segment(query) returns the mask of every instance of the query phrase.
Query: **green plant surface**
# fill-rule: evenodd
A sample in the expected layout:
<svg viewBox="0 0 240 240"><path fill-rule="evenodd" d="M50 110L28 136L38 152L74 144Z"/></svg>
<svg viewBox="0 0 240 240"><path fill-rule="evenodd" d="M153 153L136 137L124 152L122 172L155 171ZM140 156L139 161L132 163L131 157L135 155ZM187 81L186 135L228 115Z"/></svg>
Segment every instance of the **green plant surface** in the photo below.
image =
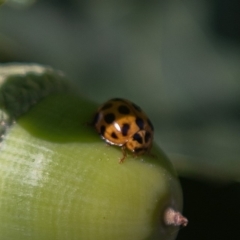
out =
<svg viewBox="0 0 240 240"><path fill-rule="evenodd" d="M164 225L164 211L170 207L180 212L182 208L182 193L176 174L170 162L158 147L154 146L152 151L155 157L147 155L134 157L129 153L124 163L118 164L122 154L120 147L108 146L98 135L93 127L89 124L98 105L88 100L72 88L54 88L54 83L48 92L36 95L39 101L22 109L8 104L8 100L20 95L15 90L12 98L2 98L1 107L4 114L1 122L7 124L2 130L2 138L0 154L0 239L23 240L73 240L82 239L93 240L122 239L126 240L155 239L166 240L175 239L178 229L177 227ZM49 79L63 81L65 86L65 80L54 71L43 68L38 73L34 73L34 66L28 66L22 74L15 72L5 76L0 89L0 94L7 94L6 89L15 89L21 90L27 86L26 81L33 83L42 79L42 87L39 91L43 91L45 85L49 83ZM25 98L30 94L33 88L27 88ZM17 118L10 108L18 110ZM20 64L17 69L25 69Z"/></svg>

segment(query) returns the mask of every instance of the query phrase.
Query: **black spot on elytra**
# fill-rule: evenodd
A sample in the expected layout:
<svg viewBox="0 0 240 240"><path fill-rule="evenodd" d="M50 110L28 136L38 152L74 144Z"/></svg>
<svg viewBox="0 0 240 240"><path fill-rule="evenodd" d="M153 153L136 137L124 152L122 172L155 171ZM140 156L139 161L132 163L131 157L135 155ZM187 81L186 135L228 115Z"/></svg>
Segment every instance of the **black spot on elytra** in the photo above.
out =
<svg viewBox="0 0 240 240"><path fill-rule="evenodd" d="M105 119L106 123L110 124L113 123L114 119L115 121L115 115L113 113L109 113L104 116L104 121Z"/></svg>
<svg viewBox="0 0 240 240"><path fill-rule="evenodd" d="M99 118L99 113L96 113L94 116L92 123L94 125L98 122Z"/></svg>
<svg viewBox="0 0 240 240"><path fill-rule="evenodd" d="M150 120L151 119L147 119L147 121L152 130L153 132L154 130L154 129L153 125Z"/></svg>
<svg viewBox="0 0 240 240"><path fill-rule="evenodd" d="M144 122L142 118L136 118L135 123L136 121L137 126L142 130L144 129Z"/></svg>
<svg viewBox="0 0 240 240"><path fill-rule="evenodd" d="M129 128L130 128L129 124L125 123L126 124L123 124L121 131L123 136L127 136Z"/></svg>
<svg viewBox="0 0 240 240"><path fill-rule="evenodd" d="M112 132L111 135L112 138L117 139L118 139L118 138L115 132Z"/></svg>
<svg viewBox="0 0 240 240"><path fill-rule="evenodd" d="M118 112L121 114L129 114L130 113L130 109L125 105L120 105L118 108Z"/></svg>
<svg viewBox="0 0 240 240"><path fill-rule="evenodd" d="M145 143L149 142L150 138L151 138L151 134L148 132L147 131L144 138L145 142Z"/></svg>
<svg viewBox="0 0 240 240"><path fill-rule="evenodd" d="M143 143L143 140L140 134L136 133L133 135L133 140L137 141L140 145L141 144Z"/></svg>
<svg viewBox="0 0 240 240"><path fill-rule="evenodd" d="M101 110L105 110L111 108L112 107L112 103L108 103L104 105L101 109Z"/></svg>
<svg viewBox="0 0 240 240"><path fill-rule="evenodd" d="M139 112L141 112L142 111L140 107L137 105L133 103L132 102L132 106L135 107L133 108Z"/></svg>
<svg viewBox="0 0 240 240"><path fill-rule="evenodd" d="M100 129L101 136L102 135L104 135L106 128L103 124Z"/></svg>

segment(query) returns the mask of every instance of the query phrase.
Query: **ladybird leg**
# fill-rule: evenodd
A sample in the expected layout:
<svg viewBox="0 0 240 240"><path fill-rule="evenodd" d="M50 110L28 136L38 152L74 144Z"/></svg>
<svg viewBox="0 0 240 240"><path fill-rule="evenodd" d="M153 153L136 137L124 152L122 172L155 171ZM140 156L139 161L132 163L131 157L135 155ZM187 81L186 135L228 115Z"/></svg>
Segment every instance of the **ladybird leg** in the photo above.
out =
<svg viewBox="0 0 240 240"><path fill-rule="evenodd" d="M127 153L126 152L126 148L124 144L121 148L122 150L123 156L122 157L119 161L119 163L123 163L126 157Z"/></svg>

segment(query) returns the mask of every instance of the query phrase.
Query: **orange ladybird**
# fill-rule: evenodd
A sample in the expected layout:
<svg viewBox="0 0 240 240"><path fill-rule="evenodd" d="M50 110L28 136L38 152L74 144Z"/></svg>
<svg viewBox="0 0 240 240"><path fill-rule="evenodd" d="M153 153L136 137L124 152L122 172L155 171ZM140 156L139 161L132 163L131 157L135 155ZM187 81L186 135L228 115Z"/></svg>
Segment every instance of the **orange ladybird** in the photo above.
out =
<svg viewBox="0 0 240 240"><path fill-rule="evenodd" d="M147 152L149 152L152 146L154 129L153 125L149 119L139 106L127 100L119 98L115 98L108 101L101 106L99 108L95 115L93 123L97 131L100 135L102 139L106 141L109 144L118 146L122 148L123 156L120 160L120 162L123 162L126 156L126 148L132 152L136 155L141 155Z"/></svg>

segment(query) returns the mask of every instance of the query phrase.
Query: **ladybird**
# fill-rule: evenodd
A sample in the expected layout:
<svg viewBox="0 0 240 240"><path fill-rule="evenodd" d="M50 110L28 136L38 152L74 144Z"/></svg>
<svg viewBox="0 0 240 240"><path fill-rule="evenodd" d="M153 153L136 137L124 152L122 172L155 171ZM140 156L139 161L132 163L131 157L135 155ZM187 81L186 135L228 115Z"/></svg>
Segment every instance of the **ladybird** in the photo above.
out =
<svg viewBox="0 0 240 240"><path fill-rule="evenodd" d="M149 153L151 149L153 140L154 127L149 119L139 106L133 103L128 100L119 98L114 98L109 100L100 106L94 118L93 123L97 131L100 135L102 139L106 141L109 144L118 146L122 148L123 155L121 159L120 158L120 163L123 162L126 156L126 148L135 154L133 155L141 155L145 153Z"/></svg>

